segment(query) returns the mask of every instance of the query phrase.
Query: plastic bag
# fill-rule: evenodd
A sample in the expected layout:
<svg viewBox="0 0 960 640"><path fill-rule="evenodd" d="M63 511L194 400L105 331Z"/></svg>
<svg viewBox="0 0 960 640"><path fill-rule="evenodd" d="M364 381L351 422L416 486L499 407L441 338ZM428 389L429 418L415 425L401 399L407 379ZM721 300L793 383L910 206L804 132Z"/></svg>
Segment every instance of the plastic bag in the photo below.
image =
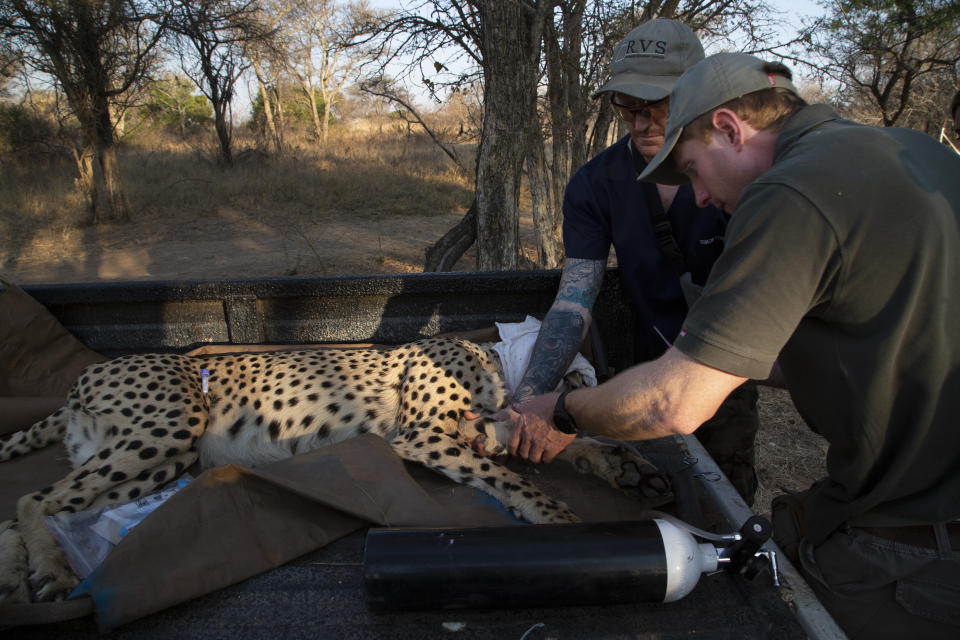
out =
<svg viewBox="0 0 960 640"><path fill-rule="evenodd" d="M83 580L96 568L123 537L161 504L193 479L188 473L159 491L125 504L108 506L74 513L65 513L44 517L45 524L56 539L72 569Z"/></svg>

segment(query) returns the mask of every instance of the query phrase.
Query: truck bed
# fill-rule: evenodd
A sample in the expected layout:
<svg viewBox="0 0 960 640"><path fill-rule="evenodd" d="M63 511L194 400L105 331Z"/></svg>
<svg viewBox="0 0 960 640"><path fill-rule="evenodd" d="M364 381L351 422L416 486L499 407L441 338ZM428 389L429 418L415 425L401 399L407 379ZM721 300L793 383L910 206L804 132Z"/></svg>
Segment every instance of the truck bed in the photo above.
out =
<svg viewBox="0 0 960 640"><path fill-rule="evenodd" d="M782 587L776 587L766 573L753 580L723 572L702 577L694 591L678 602L535 609L463 610L371 613L364 603L362 579L363 532L358 532L262 575L123 626L106 637L230 637L415 638L452 636L462 638L756 638L840 638L844 637L795 570L781 557ZM207 344L399 343L445 332L460 332L491 327L494 322L519 322L528 314L541 317L553 300L560 273L559 272L419 274L399 276L304 277L210 282L143 282L24 286L87 346L108 356L137 352L181 351ZM668 507L681 517L703 517L702 525L717 531L735 530L751 513L693 436L663 439L650 444L654 454L685 462L694 491ZM622 371L632 360L633 319L621 293L618 275L610 270L596 305L592 347L598 373ZM50 625L17 628L17 637L72 638L100 637L92 617ZM581 493L582 475L556 478L558 490Z"/></svg>

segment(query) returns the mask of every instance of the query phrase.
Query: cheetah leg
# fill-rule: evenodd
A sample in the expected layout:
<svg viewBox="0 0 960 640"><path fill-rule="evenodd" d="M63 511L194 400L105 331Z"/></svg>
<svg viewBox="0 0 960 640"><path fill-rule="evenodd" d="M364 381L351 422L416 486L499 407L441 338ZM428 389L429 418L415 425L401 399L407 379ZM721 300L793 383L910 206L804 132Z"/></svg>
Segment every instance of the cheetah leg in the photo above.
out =
<svg viewBox="0 0 960 640"><path fill-rule="evenodd" d="M589 437L579 437L568 445L557 457L571 464L581 473L590 473L606 481L614 488L637 488L645 497L656 497L666 495L670 490L670 484L667 476L654 465L641 456L631 452L627 448L601 442Z"/></svg>
<svg viewBox="0 0 960 640"><path fill-rule="evenodd" d="M670 493L669 477L647 460L624 447L602 442L588 436L575 438L557 457L576 467L579 472L593 474L616 488L637 488L645 497L660 497ZM511 410L506 421L468 411L462 413L456 427L458 435L475 449L479 448L487 457L507 454L507 446L517 414Z"/></svg>
<svg viewBox="0 0 960 640"><path fill-rule="evenodd" d="M197 455L195 451L184 451L165 460L159 465L147 466L151 460L143 460L126 450L116 450L102 458L96 455L60 481L42 491L22 497L18 503L18 517L21 534L27 550L30 586L39 601L62 600L79 584L52 535L43 524L43 516L64 512L75 512L87 508L96 502L103 504L130 500L163 484L172 477L171 472L181 473ZM165 471L159 483L154 479L160 471ZM113 490L119 487L126 490L122 493Z"/></svg>
<svg viewBox="0 0 960 640"><path fill-rule="evenodd" d="M518 516L532 523L578 522L579 518L572 513L565 504L547 496L526 479L489 458L485 458L473 452L465 442L457 436L430 434L414 431L412 436L397 437L391 444L395 451L404 459L420 463L446 476L455 482L476 488L492 496Z"/></svg>
<svg viewBox="0 0 960 640"><path fill-rule="evenodd" d="M198 451L192 450L171 457L155 467L140 472L137 477L114 487L108 493L102 493L94 499L87 508L95 509L112 504L134 500L138 497L154 492L181 476L189 466L196 462L198 455ZM119 494L120 498L110 498L113 493Z"/></svg>
<svg viewBox="0 0 960 640"><path fill-rule="evenodd" d="M22 539L14 521L7 521L0 524L0 603L29 603L29 593L27 577L27 553Z"/></svg>

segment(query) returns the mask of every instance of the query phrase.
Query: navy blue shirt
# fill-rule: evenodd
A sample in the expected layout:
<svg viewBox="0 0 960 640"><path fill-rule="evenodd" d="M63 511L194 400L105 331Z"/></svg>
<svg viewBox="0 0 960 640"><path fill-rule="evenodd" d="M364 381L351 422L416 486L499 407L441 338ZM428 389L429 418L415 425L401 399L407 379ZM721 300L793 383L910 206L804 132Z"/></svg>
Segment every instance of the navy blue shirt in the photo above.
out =
<svg viewBox="0 0 960 640"><path fill-rule="evenodd" d="M663 211L656 185L638 181L632 143L627 135L582 166L566 186L563 207L563 238L566 257L607 261L611 242L615 248L622 282L637 316L636 362L657 358L667 349L664 339L672 341L677 335L688 310L675 267L662 250L653 228L650 207ZM723 212L713 207L697 208L691 186L681 185L667 213L677 243L694 283L703 285L714 262L722 251L727 219Z"/></svg>

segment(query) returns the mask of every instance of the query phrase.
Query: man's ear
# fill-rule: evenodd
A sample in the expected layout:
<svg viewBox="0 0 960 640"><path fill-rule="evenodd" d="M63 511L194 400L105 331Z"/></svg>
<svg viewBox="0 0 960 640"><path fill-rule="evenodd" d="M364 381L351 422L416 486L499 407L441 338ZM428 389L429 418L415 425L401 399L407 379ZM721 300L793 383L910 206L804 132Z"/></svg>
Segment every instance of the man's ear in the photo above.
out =
<svg viewBox="0 0 960 640"><path fill-rule="evenodd" d="M732 110L721 108L713 112L711 119L711 123L718 137L732 145L738 150L742 148L744 141L743 122Z"/></svg>

